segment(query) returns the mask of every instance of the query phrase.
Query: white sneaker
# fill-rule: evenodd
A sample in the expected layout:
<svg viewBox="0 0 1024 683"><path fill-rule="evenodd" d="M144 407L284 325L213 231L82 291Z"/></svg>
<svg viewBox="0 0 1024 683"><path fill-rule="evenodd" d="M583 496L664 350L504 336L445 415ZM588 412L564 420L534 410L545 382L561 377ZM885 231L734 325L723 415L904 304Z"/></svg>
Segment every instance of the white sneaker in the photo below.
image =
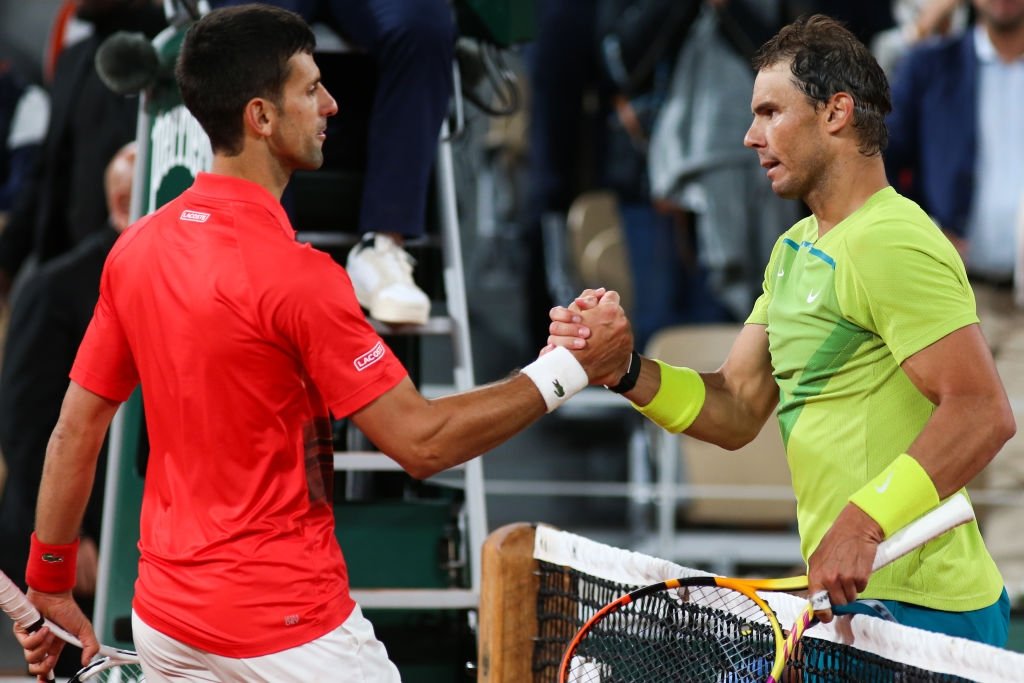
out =
<svg viewBox="0 0 1024 683"><path fill-rule="evenodd" d="M346 267L360 305L368 311L371 317L381 322L396 324L425 324L429 318L430 302L427 296L413 281L412 274L414 259L389 236L381 234L367 233L361 241L349 251Z"/></svg>

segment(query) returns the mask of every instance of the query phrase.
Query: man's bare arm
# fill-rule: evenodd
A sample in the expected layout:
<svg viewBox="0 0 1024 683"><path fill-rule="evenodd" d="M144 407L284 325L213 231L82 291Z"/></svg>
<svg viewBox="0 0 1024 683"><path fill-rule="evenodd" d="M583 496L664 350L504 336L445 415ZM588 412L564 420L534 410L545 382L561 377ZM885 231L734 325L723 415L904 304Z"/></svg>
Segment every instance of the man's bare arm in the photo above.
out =
<svg viewBox="0 0 1024 683"><path fill-rule="evenodd" d="M706 392L704 403L695 421L685 432L689 436L713 443L727 449L738 449L753 440L761 430L778 402L778 389L771 370L767 334L763 325L745 325L737 336L723 365L715 371L700 373ZM641 370L641 380L647 379L643 387L638 386L636 391L625 394L635 403L643 406L652 399L657 390L658 365L647 360Z"/></svg>
<svg viewBox="0 0 1024 683"><path fill-rule="evenodd" d="M689 435L729 449L742 447L756 437L778 402L778 389L772 373L766 329L763 325L745 325L738 335L723 365L715 371L700 372L706 391L704 404L695 421L684 431ZM549 344L584 350L595 343L593 332L581 316L600 299L600 290L585 290L570 307L552 308ZM654 398L661 386L659 365L644 357L636 387L624 395L636 404L645 407Z"/></svg>
<svg viewBox="0 0 1024 683"><path fill-rule="evenodd" d="M429 400L420 395L408 378L353 415L352 420L380 450L394 458L412 476L423 478L468 460L502 443L545 414L546 405L535 384L523 373L505 380L455 395ZM596 342L585 349L573 351L592 384L606 384L618 378L632 347L632 338L616 294L612 291L602 304L586 314Z"/></svg>
<svg viewBox="0 0 1024 683"><path fill-rule="evenodd" d="M988 348L978 325L971 325L950 334L905 360L901 367L913 383L937 407L907 453L918 461L933 483L939 499L944 499L964 486L986 466L1015 431L1012 411ZM877 546L885 535L879 523L851 502L843 509L809 560L810 586L812 591L827 589L834 604L843 604L853 600L866 587ZM830 621L831 613L819 617Z"/></svg>
<svg viewBox="0 0 1024 683"><path fill-rule="evenodd" d="M97 395L71 381L62 405L60 416L48 443L36 511L36 534L43 542L55 544L71 543L78 537L85 508L92 490L98 455L110 423L120 404Z"/></svg>
<svg viewBox="0 0 1024 683"><path fill-rule="evenodd" d="M1016 430L1012 409L979 326L975 324L955 331L905 360L901 367L913 383L937 407L924 428L908 449L908 453L918 460L933 481L940 498L945 498L964 486L987 465Z"/></svg>
<svg viewBox="0 0 1024 683"><path fill-rule="evenodd" d="M84 511L92 490L98 455L110 423L119 404L99 396L71 381L65 396L58 421L48 443L37 504L35 532L40 541L49 544L69 544L78 538ZM43 614L78 636L83 645L82 660L83 665L97 652L99 646L90 623L72 598L70 591L63 593L42 593L29 588L28 597ZM32 634L16 627L15 633L25 653L31 672L43 678L53 667L64 644L45 628Z"/></svg>

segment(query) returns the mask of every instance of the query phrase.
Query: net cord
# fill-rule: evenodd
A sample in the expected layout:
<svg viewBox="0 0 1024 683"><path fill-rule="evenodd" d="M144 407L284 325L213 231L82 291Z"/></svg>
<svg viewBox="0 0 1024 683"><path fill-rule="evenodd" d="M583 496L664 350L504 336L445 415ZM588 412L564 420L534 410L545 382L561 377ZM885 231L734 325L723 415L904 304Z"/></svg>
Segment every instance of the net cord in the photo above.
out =
<svg viewBox="0 0 1024 683"><path fill-rule="evenodd" d="M818 624L805 636L849 646L892 660L916 667L984 683L1019 683L1024 666L1024 654L1014 652L967 640L924 631L864 615L839 616L829 624ZM580 536L544 525L537 525L533 558L571 568L602 579L636 587L670 579L709 574L644 554L612 547ZM785 593L763 592L762 596L775 612L782 625L792 624L806 605L805 600Z"/></svg>

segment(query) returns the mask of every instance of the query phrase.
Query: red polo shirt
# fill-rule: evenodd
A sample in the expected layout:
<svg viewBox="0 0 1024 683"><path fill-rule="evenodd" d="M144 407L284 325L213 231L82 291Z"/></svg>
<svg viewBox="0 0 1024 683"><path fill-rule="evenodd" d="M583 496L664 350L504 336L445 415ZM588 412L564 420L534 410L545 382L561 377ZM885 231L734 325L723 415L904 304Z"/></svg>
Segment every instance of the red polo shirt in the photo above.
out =
<svg viewBox="0 0 1024 683"><path fill-rule="evenodd" d="M133 607L147 624L176 639L215 654L240 658L264 655L310 641L341 625L353 608L345 564L333 532L331 435L328 408L338 418L353 413L397 385L407 372L364 319L346 272L327 255L299 243L279 202L261 186L232 177L201 173L190 189L125 232L111 251L103 272L99 301L70 376L76 383L99 395L123 402L141 380L151 447L141 514L140 562Z"/></svg>

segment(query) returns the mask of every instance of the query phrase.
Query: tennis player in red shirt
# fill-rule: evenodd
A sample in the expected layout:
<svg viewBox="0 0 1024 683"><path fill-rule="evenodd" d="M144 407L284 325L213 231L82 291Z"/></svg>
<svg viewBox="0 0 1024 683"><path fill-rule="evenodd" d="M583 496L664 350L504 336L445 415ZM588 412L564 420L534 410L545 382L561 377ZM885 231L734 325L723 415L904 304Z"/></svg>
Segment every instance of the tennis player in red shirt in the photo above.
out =
<svg viewBox="0 0 1024 683"><path fill-rule="evenodd" d="M580 353L559 347L504 381L434 401L422 398L393 354L366 321L345 271L328 256L298 242L279 201L293 171L320 167L327 119L338 111L313 59L314 35L299 16L264 4L212 11L189 29L176 72L184 102L206 131L214 149L212 173L200 173L192 187L127 230L114 247L104 267L99 303L74 365L63 408L47 450L27 579L30 597L43 614L78 635L85 645L83 663L98 650L93 628L71 598L78 530L94 474L97 452L119 404L141 383L151 444L141 516L140 561L133 605L133 634L149 683L175 680L318 681L398 681L398 673L350 596L346 568L333 531L331 418L349 417L374 443L416 477L426 477L483 453L520 431L589 383L617 385L627 372L620 364L632 337L620 333L617 297L606 295L585 321L599 340ZM44 675L52 668L61 645L45 628L34 634L18 633L33 674Z"/></svg>

